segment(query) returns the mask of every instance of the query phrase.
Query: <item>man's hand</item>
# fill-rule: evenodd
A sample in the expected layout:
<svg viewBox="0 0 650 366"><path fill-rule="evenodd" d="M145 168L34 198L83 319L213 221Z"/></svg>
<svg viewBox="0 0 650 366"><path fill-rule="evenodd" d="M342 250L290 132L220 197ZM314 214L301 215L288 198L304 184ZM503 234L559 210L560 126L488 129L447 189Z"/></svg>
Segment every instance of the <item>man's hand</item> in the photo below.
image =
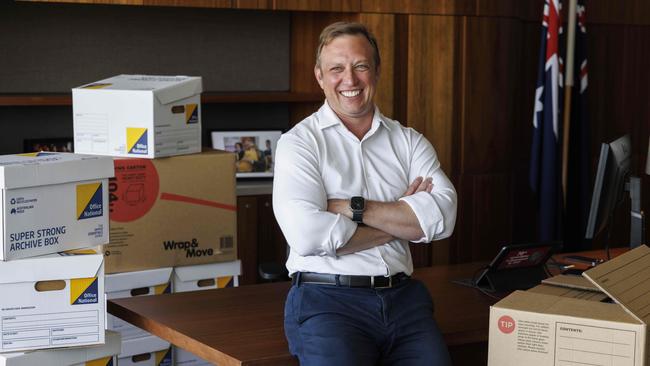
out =
<svg viewBox="0 0 650 366"><path fill-rule="evenodd" d="M433 187L432 179L433 178L429 177L425 179L422 177L417 177L409 186L403 195L403 197L408 196L423 191L430 193Z"/></svg>

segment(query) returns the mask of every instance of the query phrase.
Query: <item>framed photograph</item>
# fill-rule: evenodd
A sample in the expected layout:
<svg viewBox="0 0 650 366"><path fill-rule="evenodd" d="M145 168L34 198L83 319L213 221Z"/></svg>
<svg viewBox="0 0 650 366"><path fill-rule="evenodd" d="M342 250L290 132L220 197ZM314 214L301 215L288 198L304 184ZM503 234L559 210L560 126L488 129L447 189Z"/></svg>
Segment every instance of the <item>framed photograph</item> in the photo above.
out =
<svg viewBox="0 0 650 366"><path fill-rule="evenodd" d="M23 152L25 153L45 151L56 152L73 152L73 137L67 138L47 138L25 139L23 143Z"/></svg>
<svg viewBox="0 0 650 366"><path fill-rule="evenodd" d="M239 178L249 178L272 177L277 143L281 135L281 131L215 131L211 132L212 148L233 152L237 154L237 159L236 163L237 171L236 176Z"/></svg>

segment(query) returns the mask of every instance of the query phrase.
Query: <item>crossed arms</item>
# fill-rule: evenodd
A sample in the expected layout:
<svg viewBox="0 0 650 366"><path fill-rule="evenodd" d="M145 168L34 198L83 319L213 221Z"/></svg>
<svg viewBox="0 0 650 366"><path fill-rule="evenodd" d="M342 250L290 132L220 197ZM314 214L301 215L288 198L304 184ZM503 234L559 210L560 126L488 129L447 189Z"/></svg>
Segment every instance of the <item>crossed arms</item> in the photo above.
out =
<svg viewBox="0 0 650 366"><path fill-rule="evenodd" d="M432 146L424 139L416 144L418 150L414 153L410 163L411 184L400 198L386 202L367 200L363 226L350 221L349 199L329 199L322 176L320 157L315 146L310 146L308 138L284 134L277 148L274 180L273 205L276 218L292 250L301 256L340 256L361 251L399 239L425 243L447 237L453 232L456 216L456 193L451 183L442 171Z"/></svg>

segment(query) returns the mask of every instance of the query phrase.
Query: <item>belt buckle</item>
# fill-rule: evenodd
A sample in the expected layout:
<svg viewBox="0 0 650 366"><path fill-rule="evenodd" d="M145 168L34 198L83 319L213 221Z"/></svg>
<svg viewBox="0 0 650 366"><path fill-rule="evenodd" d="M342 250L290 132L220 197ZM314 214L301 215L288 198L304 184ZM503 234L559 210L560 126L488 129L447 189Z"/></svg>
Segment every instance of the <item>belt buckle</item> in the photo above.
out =
<svg viewBox="0 0 650 366"><path fill-rule="evenodd" d="M386 286L375 286L375 276L371 276L370 278L371 280L371 288L378 289L392 288L392 276L388 276L388 285Z"/></svg>

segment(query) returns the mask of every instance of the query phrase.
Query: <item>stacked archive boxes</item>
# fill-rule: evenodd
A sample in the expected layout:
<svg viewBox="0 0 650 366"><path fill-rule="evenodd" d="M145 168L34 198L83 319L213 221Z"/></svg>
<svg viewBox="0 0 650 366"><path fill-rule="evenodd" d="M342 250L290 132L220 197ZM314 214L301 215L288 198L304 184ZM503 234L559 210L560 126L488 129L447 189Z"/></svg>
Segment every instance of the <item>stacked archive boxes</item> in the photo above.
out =
<svg viewBox="0 0 650 366"><path fill-rule="evenodd" d="M108 179L114 172L112 159L103 157L52 153L29 154L0 156L0 281L0 365L15 366L39 364L39 360L48 360L40 364L64 366L75 365L112 365L116 354L120 352L119 334L105 333L104 265L103 256L88 248L108 243Z"/></svg>
<svg viewBox="0 0 650 366"><path fill-rule="evenodd" d="M202 82L200 77L173 76L120 75L73 89L74 139L76 153L114 156L115 177L110 181L110 242L102 247L106 269L106 295L108 299L169 293L172 288L171 279L181 273L186 283L196 283L196 289L212 288L236 285L240 264L237 260L236 231L235 154L213 150L201 152L201 110L200 97ZM120 365L168 365L174 362L166 342L114 317L108 317L108 329L121 332L123 340ZM206 362L182 350L177 365L199 365ZM150 356L146 363L142 359L147 352Z"/></svg>

